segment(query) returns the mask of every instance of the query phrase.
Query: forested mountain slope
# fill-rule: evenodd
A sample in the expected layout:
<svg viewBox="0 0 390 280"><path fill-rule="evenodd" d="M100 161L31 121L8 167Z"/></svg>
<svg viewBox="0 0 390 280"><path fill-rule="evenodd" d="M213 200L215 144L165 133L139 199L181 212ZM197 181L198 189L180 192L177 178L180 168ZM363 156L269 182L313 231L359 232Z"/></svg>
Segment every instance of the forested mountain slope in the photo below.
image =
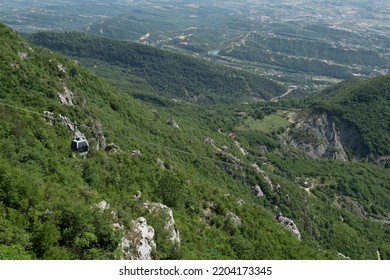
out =
<svg viewBox="0 0 390 280"><path fill-rule="evenodd" d="M362 136L368 151L373 157L390 156L390 131L389 127L390 121L390 75L386 75L371 79L357 79L345 82L328 89L316 97L317 100L315 106L316 109L330 112L334 115L349 122L357 127Z"/></svg>
<svg viewBox="0 0 390 280"><path fill-rule="evenodd" d="M222 102L227 103L268 99L280 95L285 91L284 87L272 81L253 74L219 65L200 58L195 58L191 56L136 43L96 37L81 33L38 33L28 36L30 40L35 43L74 57L97 59L119 67L124 71L142 77L153 90L160 95L192 102L213 104Z"/></svg>
<svg viewBox="0 0 390 280"><path fill-rule="evenodd" d="M389 212L389 186L390 170L369 163L310 159L292 146L280 142L277 137L278 129L291 126L281 115L285 105L276 103L228 104L209 106L179 103L166 108L138 101L83 67L76 61L30 44L4 25L0 25L0 143L0 259L302 259L333 259L343 255L355 259L390 259ZM70 150L76 122L92 148L86 157L80 156ZM155 234L144 236L142 228ZM140 247L141 242L149 249L146 253ZM147 94L155 94L153 86ZM129 82L128 88L137 86Z"/></svg>
<svg viewBox="0 0 390 280"><path fill-rule="evenodd" d="M136 247L128 249L125 245L133 246L132 231L140 217L146 217L147 223L155 229L152 257L156 259L179 258L201 259L268 258L327 258L332 257L299 241L274 219L274 214L261 206L246 187L225 173L223 161L219 164L204 157L214 157L213 148L202 139L207 132L189 123L180 123L181 129L174 128L166 123L170 116L142 104L111 86L73 61L29 44L13 31L1 24L1 70L0 80L1 106L0 139L2 148L0 154L0 259L94 259L137 258ZM90 142L91 150L86 158L73 154L69 148L73 133L70 129L75 121ZM176 228L180 233L180 246L170 238L170 232L165 228L166 214L150 210L156 201L172 208ZM218 133L208 132L221 144L229 145ZM240 217L236 224L231 217ZM123 241L127 235L130 245ZM64 117L70 118L63 124ZM110 203L110 209L103 201Z"/></svg>

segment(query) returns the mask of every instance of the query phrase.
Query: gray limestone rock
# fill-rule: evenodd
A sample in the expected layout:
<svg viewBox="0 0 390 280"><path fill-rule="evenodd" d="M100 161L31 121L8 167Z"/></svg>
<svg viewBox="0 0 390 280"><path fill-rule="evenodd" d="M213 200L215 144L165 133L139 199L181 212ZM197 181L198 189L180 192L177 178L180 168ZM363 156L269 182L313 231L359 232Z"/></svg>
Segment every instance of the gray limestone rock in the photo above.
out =
<svg viewBox="0 0 390 280"><path fill-rule="evenodd" d="M152 227L148 225L146 220L144 217L140 217L132 222L132 226L125 236L122 238L119 246L123 254L123 259L132 260L152 260L152 251L156 249L156 244L154 240L155 231Z"/></svg>
<svg viewBox="0 0 390 280"><path fill-rule="evenodd" d="M172 209L168 207L165 205L159 203L145 202L143 207L151 212L161 212L165 214L167 218L165 222L165 224L164 228L170 232L170 240L175 243L180 244L180 234L178 230L176 229L175 222Z"/></svg>
<svg viewBox="0 0 390 280"><path fill-rule="evenodd" d="M313 158L324 158L342 160L346 161L351 157L355 159L360 159L365 156L367 152L360 133L353 125L344 120L337 120L332 115L324 113L319 115L317 114L310 113L307 115L302 116L296 120L295 127L290 133L291 137L291 144L301 149L309 156ZM294 133L300 133L301 135L305 135L305 138L299 137L301 138L293 137ZM348 155L347 151L351 151Z"/></svg>
<svg viewBox="0 0 390 280"><path fill-rule="evenodd" d="M301 235L299 230L293 220L290 219L282 216L282 213L278 213L276 216L277 221L291 232L293 233L295 237L299 240L301 240Z"/></svg>
<svg viewBox="0 0 390 280"><path fill-rule="evenodd" d="M167 119L167 124L173 127L173 128L181 130L181 129L177 123L174 119L169 119L168 121Z"/></svg>

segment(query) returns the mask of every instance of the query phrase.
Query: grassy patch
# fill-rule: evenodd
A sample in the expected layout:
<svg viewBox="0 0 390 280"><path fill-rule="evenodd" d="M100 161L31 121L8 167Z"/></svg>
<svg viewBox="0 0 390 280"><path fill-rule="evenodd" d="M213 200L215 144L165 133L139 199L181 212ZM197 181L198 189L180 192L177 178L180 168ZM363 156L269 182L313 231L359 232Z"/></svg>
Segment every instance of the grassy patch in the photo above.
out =
<svg viewBox="0 0 390 280"><path fill-rule="evenodd" d="M245 120L244 124L237 129L242 130L253 130L260 131L266 133L270 133L279 129L286 127L290 124L287 119L281 116L276 113L277 114L272 114L264 117L264 118L260 120L249 117Z"/></svg>

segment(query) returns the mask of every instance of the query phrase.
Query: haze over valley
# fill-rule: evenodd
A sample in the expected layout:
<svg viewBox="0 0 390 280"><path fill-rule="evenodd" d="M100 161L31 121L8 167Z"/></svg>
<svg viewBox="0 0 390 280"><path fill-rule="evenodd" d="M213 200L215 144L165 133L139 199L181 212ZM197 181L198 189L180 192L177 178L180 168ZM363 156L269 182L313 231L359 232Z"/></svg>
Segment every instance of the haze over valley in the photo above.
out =
<svg viewBox="0 0 390 280"><path fill-rule="evenodd" d="M387 73L390 65L389 54L390 4L386 1L210 1L113 1L108 4L103 1L15 1L2 5L2 21L22 32L49 31L82 31L103 36L134 41L187 52L270 78L285 83L293 84L310 90L335 83L352 77L361 76L369 77Z"/></svg>

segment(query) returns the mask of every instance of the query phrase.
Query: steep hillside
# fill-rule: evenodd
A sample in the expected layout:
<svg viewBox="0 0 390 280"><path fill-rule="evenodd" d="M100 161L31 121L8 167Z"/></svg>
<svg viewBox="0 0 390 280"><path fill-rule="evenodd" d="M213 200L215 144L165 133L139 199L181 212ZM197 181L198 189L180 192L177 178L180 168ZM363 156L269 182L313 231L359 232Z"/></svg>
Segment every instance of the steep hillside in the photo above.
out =
<svg viewBox="0 0 390 280"><path fill-rule="evenodd" d="M321 252L298 240L275 219L273 213L265 209L246 187L225 172L229 166L236 168L230 154L223 154L227 159L223 160L203 138L207 133L222 145L230 146L229 142L217 133L200 128L185 121L179 122L180 128L174 128L167 114L141 104L108 84L73 61L68 60L49 51L32 46L7 27L0 25L1 41L1 74L0 139L2 148L0 154L0 259L92 259L143 258L166 259L172 258L201 259L270 258L274 259L297 258L333 258L334 254ZM70 148L75 122L90 142L91 150L85 158L71 152ZM143 228L155 234L143 236Z"/></svg>
<svg viewBox="0 0 390 280"><path fill-rule="evenodd" d="M304 153L290 145L282 143L277 138L278 132L291 126L284 116L285 105L278 103L225 104L202 106L180 102L164 107L138 101L80 65L80 61L70 60L48 50L33 46L7 27L0 25L0 140L2 148L0 152L0 259L266 259L331 259L346 256L353 259L390 259L389 217L390 213L388 181L390 170L369 163L315 160L305 157ZM78 129L86 136L91 148L87 156L81 156L71 151L70 143ZM149 95L155 94L152 87L144 90ZM138 86L130 82L126 85L130 88Z"/></svg>
<svg viewBox="0 0 390 280"><path fill-rule="evenodd" d="M38 33L28 37L31 41L42 46L76 57L101 60L120 68L123 72L140 77L160 95L192 102L213 104L222 102L228 103L261 99L268 99L282 94L285 90L283 86L262 77L242 71L229 68L198 58L131 42L106 39L80 33Z"/></svg>
<svg viewBox="0 0 390 280"><path fill-rule="evenodd" d="M373 79L367 80L358 80L348 83L342 84L325 92L321 97L326 96L326 100L323 105L319 104L317 108L321 109L322 107L348 121L357 127L361 133L365 144L370 152L378 156L390 156L390 132L389 128L390 112L390 74Z"/></svg>
<svg viewBox="0 0 390 280"><path fill-rule="evenodd" d="M310 114L301 115L296 121L303 128L299 131L310 131L314 132L312 140L306 135L308 147L314 143L319 141L333 143L330 145L341 153L336 158L344 159L353 158L360 159L364 158L385 165L387 164L390 156L390 132L389 128L390 118L390 75L386 75L371 79L357 79L341 83L336 86L329 88L323 92L316 95L310 100ZM323 128L325 122L330 126L327 132L315 132L319 126ZM302 138L305 133L298 135L294 135ZM322 145L314 145L317 150ZM328 137L324 134L328 133Z"/></svg>

